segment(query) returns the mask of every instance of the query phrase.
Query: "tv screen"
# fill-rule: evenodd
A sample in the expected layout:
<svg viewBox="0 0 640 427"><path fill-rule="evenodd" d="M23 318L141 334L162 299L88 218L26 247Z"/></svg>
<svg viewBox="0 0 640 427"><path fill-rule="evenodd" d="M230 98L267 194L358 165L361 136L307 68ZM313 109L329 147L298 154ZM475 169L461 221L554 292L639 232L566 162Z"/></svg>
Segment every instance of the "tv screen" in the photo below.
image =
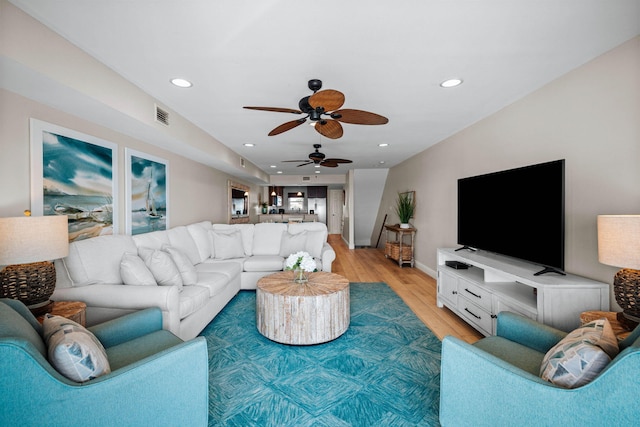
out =
<svg viewBox="0 0 640 427"><path fill-rule="evenodd" d="M477 176L458 179L458 243L467 247L489 251L524 260L547 267L564 270L564 159L550 162Z"/></svg>

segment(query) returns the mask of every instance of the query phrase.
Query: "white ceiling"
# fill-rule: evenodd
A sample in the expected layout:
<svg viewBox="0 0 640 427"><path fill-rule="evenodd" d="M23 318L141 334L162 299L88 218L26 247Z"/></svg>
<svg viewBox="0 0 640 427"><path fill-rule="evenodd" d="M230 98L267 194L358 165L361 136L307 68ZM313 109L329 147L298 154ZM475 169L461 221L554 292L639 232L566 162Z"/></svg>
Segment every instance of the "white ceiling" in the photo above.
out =
<svg viewBox="0 0 640 427"><path fill-rule="evenodd" d="M354 164L322 169L323 174L345 173L348 168L391 167L528 94L547 83L640 33L640 0L406 0L393 2L377 0L325 1L313 4L294 0L205 0L175 1L164 0L108 1L65 0L12 0L10 1L271 175L281 169L285 175L312 174L313 167L280 162L289 159L305 159L317 142L328 157L352 159ZM345 108L363 109L389 117L389 124L380 126L344 125L344 136L336 141L327 139L305 124L273 138L266 134L280 124L299 117L290 114L244 110L245 105L297 108L299 99L310 94L306 82L314 77L322 80L324 89L338 89L346 95ZM448 89L439 88L439 83L451 76L465 80L460 87ZM195 85L189 89L175 88L168 81L174 77L185 77ZM255 143L253 148L244 147L243 143ZM378 148L379 143L389 143L387 148Z"/></svg>

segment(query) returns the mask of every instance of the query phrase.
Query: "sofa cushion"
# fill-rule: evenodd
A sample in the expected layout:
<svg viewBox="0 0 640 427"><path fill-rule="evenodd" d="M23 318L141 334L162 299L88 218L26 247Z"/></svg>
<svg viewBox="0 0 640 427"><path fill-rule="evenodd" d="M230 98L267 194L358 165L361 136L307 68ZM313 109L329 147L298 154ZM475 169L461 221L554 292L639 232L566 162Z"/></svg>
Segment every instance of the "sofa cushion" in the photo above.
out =
<svg viewBox="0 0 640 427"><path fill-rule="evenodd" d="M88 330L77 323L63 317L46 314L43 324L43 334L47 344L49 361L56 370L66 377L77 382L84 382L111 372L105 349L95 336Z"/></svg>
<svg viewBox="0 0 640 427"><path fill-rule="evenodd" d="M166 245L162 247L163 251L168 253L175 264L179 271L184 285L192 285L196 284L198 279L196 270L193 264L190 260L182 251L175 247Z"/></svg>
<svg viewBox="0 0 640 427"><path fill-rule="evenodd" d="M246 256L252 256L252 250L254 231L254 224L212 224L212 229L217 232L221 232L228 233L236 230L240 231L242 238L242 242L244 251Z"/></svg>
<svg viewBox="0 0 640 427"><path fill-rule="evenodd" d="M197 311L208 303L210 299L210 291L205 287L196 285L192 286L188 286L184 287L180 295L179 306L179 318L182 319Z"/></svg>
<svg viewBox="0 0 640 427"><path fill-rule="evenodd" d="M155 278L142 259L137 254L131 253L124 253L120 265L120 273L122 278L122 282L126 285L157 285Z"/></svg>
<svg viewBox="0 0 640 427"><path fill-rule="evenodd" d="M571 332L557 344L547 352L541 364L540 373L541 378L556 385L568 388L575 388L586 384L593 380L608 364L618 353L618 345L616 336L608 320L604 318L590 322Z"/></svg>
<svg viewBox="0 0 640 427"><path fill-rule="evenodd" d="M291 234L285 231L282 236L282 240L279 255L285 258L294 253L306 250L307 236L306 230L296 234Z"/></svg>
<svg viewBox="0 0 640 427"><path fill-rule="evenodd" d="M198 274L205 273L217 273L225 275L229 279L233 279L240 275L242 271L244 259L236 259L232 260L210 260L209 262L201 263L195 266Z"/></svg>
<svg viewBox="0 0 640 427"><path fill-rule="evenodd" d="M177 226L166 231L171 246L181 251L185 255L187 256L192 266L200 262L200 255L199 250L191 234L185 226Z"/></svg>
<svg viewBox="0 0 640 427"><path fill-rule="evenodd" d="M165 286L177 286L181 291L183 283L179 270L168 253L159 250L142 247L138 249L139 256L144 260L145 264L149 269L153 275L158 285Z"/></svg>
<svg viewBox="0 0 640 427"><path fill-rule="evenodd" d="M135 243L138 248L142 247L160 250L163 245L170 245L167 232L164 230L160 231L156 231L132 236Z"/></svg>
<svg viewBox="0 0 640 427"><path fill-rule="evenodd" d="M69 245L69 254L63 261L74 286L83 286L96 283L117 284L123 283L120 274L120 263L124 252L137 253L137 248L131 236L125 235L106 235L74 242Z"/></svg>
<svg viewBox="0 0 640 427"><path fill-rule="evenodd" d="M224 290L229 283L229 278L225 274L214 272L203 272L198 275L198 282L197 286L200 286L208 289L209 293L209 297L213 297L219 294L223 290Z"/></svg>
<svg viewBox="0 0 640 427"><path fill-rule="evenodd" d="M208 231L213 227L209 221L205 221L188 225L187 229L193 239L198 250L199 258L198 262L203 262L209 258L213 258L212 251L212 245L211 238Z"/></svg>
<svg viewBox="0 0 640 427"><path fill-rule="evenodd" d="M284 258L278 255L254 255L254 256L247 258L244 263L244 271L251 272L270 272L279 271L283 270L284 266Z"/></svg>
<svg viewBox="0 0 640 427"><path fill-rule="evenodd" d="M242 258L246 255L243 247L241 234L239 230L226 231L226 232L213 230L211 233L214 250L213 251L216 259L223 259Z"/></svg>
<svg viewBox="0 0 640 427"><path fill-rule="evenodd" d="M253 247L252 251L253 255L279 255L280 251L283 233L287 230L287 225L279 223L259 223L254 225Z"/></svg>

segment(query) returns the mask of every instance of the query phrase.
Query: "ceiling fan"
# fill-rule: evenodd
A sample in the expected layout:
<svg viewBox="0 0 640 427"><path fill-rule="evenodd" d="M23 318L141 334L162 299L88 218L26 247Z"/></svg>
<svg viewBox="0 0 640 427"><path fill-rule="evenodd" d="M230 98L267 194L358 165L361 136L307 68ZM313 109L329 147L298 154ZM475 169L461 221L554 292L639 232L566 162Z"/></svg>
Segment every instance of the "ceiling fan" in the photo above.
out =
<svg viewBox="0 0 640 427"><path fill-rule="evenodd" d="M380 115L362 110L348 109L340 109L346 100L344 94L336 90L320 90L322 86L322 81L318 79L313 79L308 82L309 89L315 94L302 98L299 102L299 109L294 109L274 107L264 107L246 106L242 108L247 109L298 114L306 114L306 117L284 123L271 131L268 135L273 136L292 129L306 122L308 119L315 123L315 129L322 135L331 139L340 138L343 134L343 129L340 122L345 123L367 125L380 125L388 123L388 119Z"/></svg>
<svg viewBox="0 0 640 427"><path fill-rule="evenodd" d="M315 152L309 154L309 160L286 160L282 162L304 162L296 167L306 166L304 165L314 164L326 167L330 167L334 168L343 163L352 163L352 161L345 159L329 158L325 158L325 154L318 152L322 145L318 144L314 144Z"/></svg>

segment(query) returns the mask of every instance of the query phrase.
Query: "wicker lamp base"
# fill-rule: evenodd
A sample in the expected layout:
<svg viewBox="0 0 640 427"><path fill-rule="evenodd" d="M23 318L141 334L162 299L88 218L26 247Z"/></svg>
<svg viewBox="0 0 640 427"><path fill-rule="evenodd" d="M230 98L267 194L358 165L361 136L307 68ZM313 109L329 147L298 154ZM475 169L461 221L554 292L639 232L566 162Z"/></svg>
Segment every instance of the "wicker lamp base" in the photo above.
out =
<svg viewBox="0 0 640 427"><path fill-rule="evenodd" d="M640 322L640 271L632 269L621 269L614 277L614 292L615 298L619 306L623 309L623 313L625 317L636 322Z"/></svg>
<svg viewBox="0 0 640 427"><path fill-rule="evenodd" d="M7 298L21 300L35 315L44 314L51 303L49 299L55 289L56 279L55 267L53 263L48 261L34 263L11 265L5 267L0 273L0 298Z"/></svg>

